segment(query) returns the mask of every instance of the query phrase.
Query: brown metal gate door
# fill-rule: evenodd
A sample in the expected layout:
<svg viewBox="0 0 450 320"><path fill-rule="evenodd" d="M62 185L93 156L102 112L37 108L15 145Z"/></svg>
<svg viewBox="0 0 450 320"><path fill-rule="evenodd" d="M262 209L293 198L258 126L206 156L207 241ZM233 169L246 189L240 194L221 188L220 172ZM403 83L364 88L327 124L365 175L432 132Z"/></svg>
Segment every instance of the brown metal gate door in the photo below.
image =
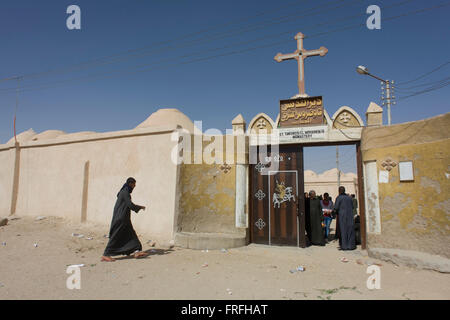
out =
<svg viewBox="0 0 450 320"><path fill-rule="evenodd" d="M252 242L257 243L273 245L284 245L305 247L306 242L305 237L304 211L303 156L302 147L294 146L280 146L279 154L272 155L270 151L266 154L258 153L257 165L251 165L252 193ZM274 162L279 165L274 165Z"/></svg>

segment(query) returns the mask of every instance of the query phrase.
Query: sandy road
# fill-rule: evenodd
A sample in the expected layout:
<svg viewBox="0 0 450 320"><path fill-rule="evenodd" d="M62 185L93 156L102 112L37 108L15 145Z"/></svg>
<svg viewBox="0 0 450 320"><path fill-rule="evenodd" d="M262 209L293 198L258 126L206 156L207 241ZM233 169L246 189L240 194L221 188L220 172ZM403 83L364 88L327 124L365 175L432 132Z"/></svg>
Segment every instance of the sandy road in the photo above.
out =
<svg viewBox="0 0 450 320"><path fill-rule="evenodd" d="M110 263L100 262L100 257L108 240L102 236L108 233L108 225L74 224L61 218L51 217L38 221L26 217L8 222L7 226L0 227L0 299L248 299L252 300L271 299L450 299L450 275L426 270L420 270L399 266L369 258L365 251L357 250L347 253L337 250L336 243L332 242L325 247L311 247L304 249L255 245L232 249L226 251L216 250L207 251L172 248L151 247L146 243L150 238L140 237L145 250L152 250L149 257L139 260L126 258ZM372 263L381 264L381 290L367 290L366 281L369 276L366 272L367 266ZM81 290L68 290L65 282L69 276L66 272L67 265L84 264L81 268ZM300 265L306 267L304 272L289 272ZM72 233L84 234L82 238L73 237ZM349 262L340 261L344 256Z"/></svg>

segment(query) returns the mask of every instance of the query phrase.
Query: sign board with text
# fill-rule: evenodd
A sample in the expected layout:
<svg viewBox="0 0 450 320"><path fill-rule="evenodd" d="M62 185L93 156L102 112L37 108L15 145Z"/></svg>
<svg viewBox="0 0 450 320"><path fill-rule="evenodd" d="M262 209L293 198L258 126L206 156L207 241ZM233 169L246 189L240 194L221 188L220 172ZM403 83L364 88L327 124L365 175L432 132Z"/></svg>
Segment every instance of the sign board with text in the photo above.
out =
<svg viewBox="0 0 450 320"><path fill-rule="evenodd" d="M322 96L317 96L315 97L307 97L284 100L280 100L280 112L279 127L297 127L315 125L324 125L324 112Z"/></svg>
<svg viewBox="0 0 450 320"><path fill-rule="evenodd" d="M274 131L278 133L279 143L298 143L319 141L323 141L327 139L328 128L325 124L321 126L302 127L290 128L279 128Z"/></svg>

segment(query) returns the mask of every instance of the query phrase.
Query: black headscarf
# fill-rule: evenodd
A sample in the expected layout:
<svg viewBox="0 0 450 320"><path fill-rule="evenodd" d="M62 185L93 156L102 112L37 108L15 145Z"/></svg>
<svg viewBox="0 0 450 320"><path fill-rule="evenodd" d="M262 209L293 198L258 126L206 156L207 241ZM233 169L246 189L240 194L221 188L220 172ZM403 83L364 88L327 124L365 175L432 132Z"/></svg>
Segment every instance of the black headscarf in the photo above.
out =
<svg viewBox="0 0 450 320"><path fill-rule="evenodd" d="M118 196L121 191L125 189L130 193L132 193L133 188L131 188L129 184L131 183L135 183L137 181L134 178L130 177L126 180L126 182L122 187L117 195Z"/></svg>

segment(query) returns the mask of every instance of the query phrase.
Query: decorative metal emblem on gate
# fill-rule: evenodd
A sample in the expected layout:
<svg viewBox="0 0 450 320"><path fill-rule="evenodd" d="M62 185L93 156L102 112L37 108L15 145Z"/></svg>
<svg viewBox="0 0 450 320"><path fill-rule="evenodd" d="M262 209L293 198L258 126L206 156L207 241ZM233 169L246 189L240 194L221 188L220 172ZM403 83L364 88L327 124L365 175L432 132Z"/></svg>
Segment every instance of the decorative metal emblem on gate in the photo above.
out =
<svg viewBox="0 0 450 320"><path fill-rule="evenodd" d="M261 173L266 167L266 165L260 162L255 166L255 167L257 171Z"/></svg>
<svg viewBox="0 0 450 320"><path fill-rule="evenodd" d="M274 156L273 159L274 162L282 162L284 160L283 156L281 156L278 154ZM271 162L272 161L272 157L265 157L265 161L267 162Z"/></svg>
<svg viewBox="0 0 450 320"><path fill-rule="evenodd" d="M266 225L266 224L262 218L259 218L255 223L256 227L260 230L262 230Z"/></svg>
<svg viewBox="0 0 450 320"><path fill-rule="evenodd" d="M279 183L277 179L276 181L276 185L275 192L273 195L273 205L275 209L276 207L280 208L281 203L288 201L289 203L292 199L295 203L295 197L292 193L293 190L292 187L286 187L284 182Z"/></svg>
<svg viewBox="0 0 450 320"><path fill-rule="evenodd" d="M278 154L274 157L274 161L277 162L281 162L285 159L282 158L284 157Z"/></svg>
<svg viewBox="0 0 450 320"><path fill-rule="evenodd" d="M262 200L266 195L261 189L255 194L255 196L258 200Z"/></svg>

